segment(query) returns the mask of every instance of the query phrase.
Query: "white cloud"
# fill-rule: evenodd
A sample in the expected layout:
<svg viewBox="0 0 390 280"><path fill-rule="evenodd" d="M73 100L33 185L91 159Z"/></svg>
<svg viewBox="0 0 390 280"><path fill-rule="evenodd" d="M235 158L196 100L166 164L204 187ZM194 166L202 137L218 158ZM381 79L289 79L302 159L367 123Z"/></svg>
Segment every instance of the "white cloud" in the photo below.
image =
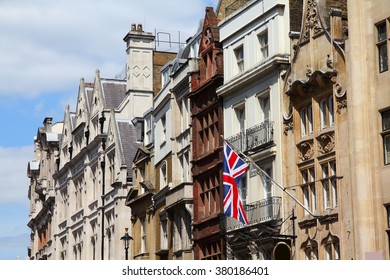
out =
<svg viewBox="0 0 390 280"><path fill-rule="evenodd" d="M28 192L29 180L27 177L27 165L29 161L33 160L33 146L24 146L26 147L14 148L8 148L0 147L0 194L1 192L0 200L0 204L7 203L20 203L28 205Z"/></svg>
<svg viewBox="0 0 390 280"><path fill-rule="evenodd" d="M125 62L125 45L122 39L130 29L131 23L142 23L145 31L166 30L176 34L181 31L182 42L195 32L199 21L204 16L205 6L209 1L177 0L164 1L154 0L133 1L125 0L110 1L106 0L85 0L81 1L71 0L38 0L34 1L24 0L15 1L9 0L2 0L0 4L0 34L1 40L0 53L5 54L0 57L0 64L4 70L0 78L0 96L18 96L27 97L36 96L44 92L56 92L72 89L82 76L88 80L93 79L95 69L100 68L103 77L112 77L123 69Z"/></svg>

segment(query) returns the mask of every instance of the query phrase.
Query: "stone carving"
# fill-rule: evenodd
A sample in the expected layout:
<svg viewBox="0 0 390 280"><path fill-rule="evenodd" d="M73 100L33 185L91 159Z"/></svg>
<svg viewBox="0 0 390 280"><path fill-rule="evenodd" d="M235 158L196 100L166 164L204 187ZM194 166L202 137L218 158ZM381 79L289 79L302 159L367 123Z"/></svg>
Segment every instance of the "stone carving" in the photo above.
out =
<svg viewBox="0 0 390 280"><path fill-rule="evenodd" d="M302 161L306 161L313 158L314 155L313 140L310 140L299 143L297 146L298 150L298 155L301 160Z"/></svg>
<svg viewBox="0 0 390 280"><path fill-rule="evenodd" d="M319 18L319 15L316 4L314 0L308 0L307 4L306 19L305 30L302 39L303 42L308 41L310 38L310 29L314 30L313 31L313 35L316 35L323 31Z"/></svg>
<svg viewBox="0 0 390 280"><path fill-rule="evenodd" d="M319 153L324 154L334 151L335 145L335 134L333 130L332 132L324 133L317 137L318 145L318 149Z"/></svg>
<svg viewBox="0 0 390 280"><path fill-rule="evenodd" d="M207 29L204 36L205 36L205 40L204 41L206 45L207 46L211 44L212 40L212 34L210 29Z"/></svg>

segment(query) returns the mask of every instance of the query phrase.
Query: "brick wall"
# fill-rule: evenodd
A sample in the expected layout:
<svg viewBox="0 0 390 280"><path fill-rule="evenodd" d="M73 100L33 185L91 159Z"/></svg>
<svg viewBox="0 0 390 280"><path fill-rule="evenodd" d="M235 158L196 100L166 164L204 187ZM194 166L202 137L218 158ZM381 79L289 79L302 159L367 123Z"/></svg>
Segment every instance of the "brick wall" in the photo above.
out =
<svg viewBox="0 0 390 280"><path fill-rule="evenodd" d="M170 61L174 60L175 59L177 54L176 53L166 52L154 51L153 56L153 87L154 97L158 94L161 89L161 73L160 71L162 66L163 66Z"/></svg>

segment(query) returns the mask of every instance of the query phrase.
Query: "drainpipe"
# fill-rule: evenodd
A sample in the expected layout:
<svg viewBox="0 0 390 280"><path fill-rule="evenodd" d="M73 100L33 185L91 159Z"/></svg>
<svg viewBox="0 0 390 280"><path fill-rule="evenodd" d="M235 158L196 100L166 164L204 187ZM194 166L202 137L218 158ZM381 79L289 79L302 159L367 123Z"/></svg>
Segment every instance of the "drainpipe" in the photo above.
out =
<svg viewBox="0 0 390 280"><path fill-rule="evenodd" d="M101 165L102 175L102 193L101 197L102 201L102 206L101 211L102 209L101 224L101 260L104 260L104 243L105 231L104 226L105 206L105 157L106 139L102 137L102 142L103 158L100 164ZM100 133L103 134L104 122L106 120L104 116L104 112L102 112L102 117L98 119L101 126L100 129Z"/></svg>

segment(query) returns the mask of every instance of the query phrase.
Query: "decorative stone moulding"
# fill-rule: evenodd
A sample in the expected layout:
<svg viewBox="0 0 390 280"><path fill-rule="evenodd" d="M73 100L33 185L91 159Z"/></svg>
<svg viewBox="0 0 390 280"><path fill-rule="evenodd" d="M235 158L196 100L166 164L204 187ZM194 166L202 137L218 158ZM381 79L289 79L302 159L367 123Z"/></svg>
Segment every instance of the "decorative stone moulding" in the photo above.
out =
<svg viewBox="0 0 390 280"><path fill-rule="evenodd" d="M317 137L318 149L319 153L324 154L330 153L330 152L334 151L335 147L335 135L334 131L330 131L322 134Z"/></svg>
<svg viewBox="0 0 390 280"><path fill-rule="evenodd" d="M292 132L293 130L293 120L292 115L293 117L292 111L293 113L293 108L291 102L290 102L288 106L287 113L284 113L283 116L284 130L284 134L287 135L289 131Z"/></svg>

